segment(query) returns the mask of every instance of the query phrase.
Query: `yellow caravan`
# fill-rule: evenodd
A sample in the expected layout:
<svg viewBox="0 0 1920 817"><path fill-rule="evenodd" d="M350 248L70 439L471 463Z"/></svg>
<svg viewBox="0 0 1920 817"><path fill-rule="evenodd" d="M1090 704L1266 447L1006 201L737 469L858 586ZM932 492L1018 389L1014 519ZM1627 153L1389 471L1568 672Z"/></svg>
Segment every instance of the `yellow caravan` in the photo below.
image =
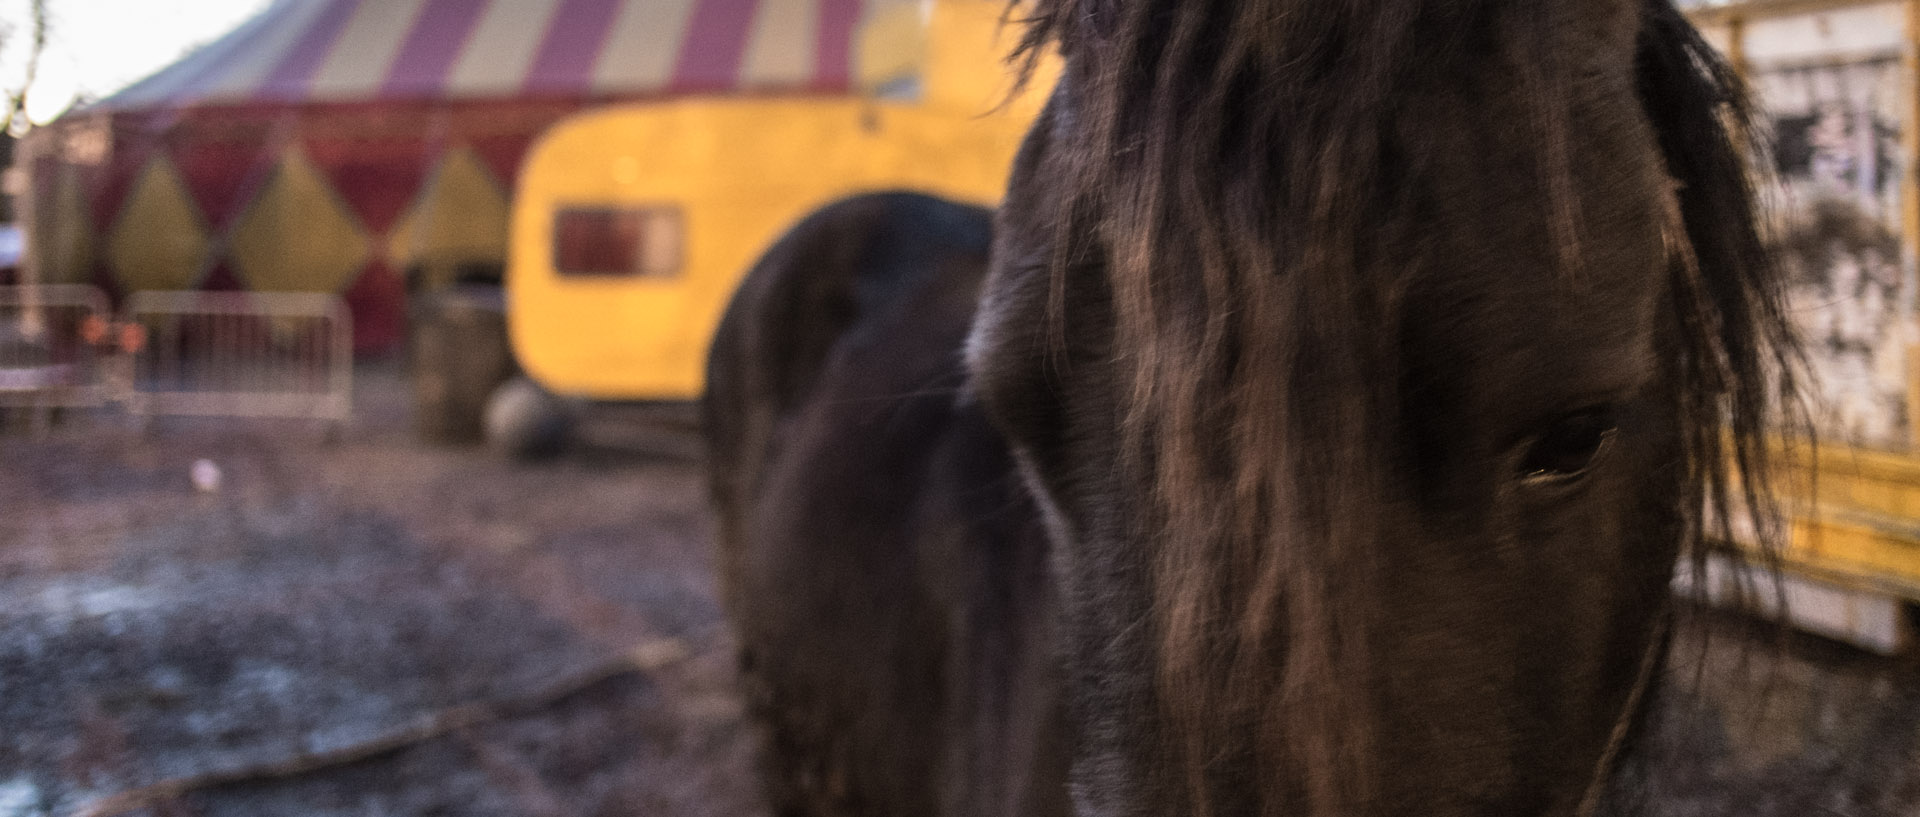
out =
<svg viewBox="0 0 1920 817"><path fill-rule="evenodd" d="M601 109L567 119L544 134L527 155L514 196L505 287L506 320L513 360L544 394L589 401L688 401L700 395L707 344L733 289L756 257L806 213L832 200L859 192L904 188L986 205L999 200L1013 155L1051 82L1039 77L1032 92L1009 100L1013 77L1003 61L1012 32L1002 33L998 0L881 4L859 30L859 92L835 97L690 97ZM556 404L525 385L509 382L493 396L489 432L514 439L508 448L528 448L530 429L557 430Z"/></svg>
<svg viewBox="0 0 1920 817"><path fill-rule="evenodd" d="M853 90L834 94L744 93L682 94L590 111L564 120L543 134L524 159L512 201L504 288L482 283L441 288L414 301L411 334L417 416L423 434L440 440L485 436L517 454L550 448L563 437L576 407L589 402L685 402L700 394L705 351L727 300L752 261L803 215L828 201L859 192L905 188L987 205L999 200L1014 152L1052 83L1050 76L1037 76L1028 92L1011 98L1012 75L1004 61L1013 33L1000 25L1000 0L842 0L834 5L863 9L851 39ZM761 62L808 64L810 57L761 49ZM795 42L821 41L821 31L800 26ZM830 5L795 1L793 9L825 9Z"/></svg>
<svg viewBox="0 0 1920 817"><path fill-rule="evenodd" d="M1004 61L1013 34L1000 25L1000 0L868 0L853 39L855 90L842 94L681 96L594 110L557 123L527 152L513 197L504 287L447 287L415 302L412 331L417 414L423 433L442 440L482 434L515 454L550 449L563 438L577 407L590 402L684 402L699 396L707 344L731 293L754 259L810 210L859 191L913 190L986 205L998 201L1014 153L1052 81L1038 75L1026 93L1011 98L1012 74Z"/></svg>

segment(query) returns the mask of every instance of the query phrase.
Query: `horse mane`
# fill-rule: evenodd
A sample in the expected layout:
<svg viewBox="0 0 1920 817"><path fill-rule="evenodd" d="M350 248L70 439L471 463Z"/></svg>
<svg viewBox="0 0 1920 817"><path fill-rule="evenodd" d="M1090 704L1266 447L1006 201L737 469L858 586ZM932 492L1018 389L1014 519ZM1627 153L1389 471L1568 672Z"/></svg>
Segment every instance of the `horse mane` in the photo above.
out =
<svg viewBox="0 0 1920 817"><path fill-rule="evenodd" d="M1374 513L1389 487L1392 453L1375 432L1396 422L1401 409L1395 345L1404 272L1383 255L1381 236L1413 236L1418 215L1395 181L1415 161L1398 148L1391 129L1412 78L1468 69L1474 60L1500 59L1516 69L1542 150L1532 174L1552 205L1549 227L1562 268L1578 267L1581 232L1572 190L1562 70L1548 36L1566 4L1448 0L1014 0L1026 28L1018 56L1030 71L1040 52L1055 46L1066 60L1062 94L1075 130L1053 135L1049 183L1064 186L1062 211L1086 215L1055 225L1055 299L1072 258L1101 258L1112 303L1124 466L1154 497L1138 539L1151 542L1161 764L1197 814L1361 814L1376 796L1368 685L1354 680L1381 676L1368 647L1383 560ZM1672 310L1681 324L1679 415L1685 428L1684 551L1698 560L1744 505L1763 543L1776 544L1782 528L1768 491L1766 434L1780 423L1778 398L1793 394L1794 344L1756 223L1745 149L1747 111L1739 82L1668 0L1642 0L1637 48L1638 95L1677 191L1670 237ZM1305 535L1324 546L1290 548L1280 532Z"/></svg>
<svg viewBox="0 0 1920 817"><path fill-rule="evenodd" d="M1734 542L1741 519L1752 524L1759 557L1772 568L1785 541L1784 516L1772 489L1770 432L1813 444L1812 423L1799 382L1806 362L1784 304L1783 272L1759 230L1754 180L1765 168L1745 159L1769 150L1752 126L1752 110L1743 82L1679 12L1661 0L1654 0L1638 55L1639 97L1655 129L1668 170L1677 183L1678 210L1685 238L1672 272L1675 308L1685 331L1685 421L1692 435L1688 442L1692 484L1700 485L1699 500L1688 506L1705 514L1693 521L1689 542L1697 579L1704 572L1705 544Z"/></svg>

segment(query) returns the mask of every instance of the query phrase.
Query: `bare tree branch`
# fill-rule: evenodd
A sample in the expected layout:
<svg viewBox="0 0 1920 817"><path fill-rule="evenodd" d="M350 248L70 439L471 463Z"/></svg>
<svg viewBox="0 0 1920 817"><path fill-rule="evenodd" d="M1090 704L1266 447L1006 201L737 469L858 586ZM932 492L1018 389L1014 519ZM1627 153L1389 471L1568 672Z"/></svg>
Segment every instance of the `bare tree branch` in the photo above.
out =
<svg viewBox="0 0 1920 817"><path fill-rule="evenodd" d="M29 94L37 79L39 65L47 44L48 21L47 0L30 0L30 30L29 49L23 77L18 88L6 90L4 118L0 118L0 132L13 133L17 127L24 128L27 123L25 108ZM0 48L10 39L12 31L0 35Z"/></svg>

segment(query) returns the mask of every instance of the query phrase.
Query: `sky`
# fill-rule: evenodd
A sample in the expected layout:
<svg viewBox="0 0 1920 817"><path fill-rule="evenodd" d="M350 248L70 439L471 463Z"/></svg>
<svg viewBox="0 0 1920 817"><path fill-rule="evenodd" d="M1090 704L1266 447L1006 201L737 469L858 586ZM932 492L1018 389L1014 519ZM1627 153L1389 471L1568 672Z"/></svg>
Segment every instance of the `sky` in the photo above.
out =
<svg viewBox="0 0 1920 817"><path fill-rule="evenodd" d="M28 115L36 122L44 122L61 112L77 96L96 100L162 68L198 46L214 40L268 6L272 0L49 0L49 32L47 52L42 59L39 78L29 98ZM0 0L0 23L14 32L0 48L0 86L10 90L18 87L27 57L30 14L28 0Z"/></svg>

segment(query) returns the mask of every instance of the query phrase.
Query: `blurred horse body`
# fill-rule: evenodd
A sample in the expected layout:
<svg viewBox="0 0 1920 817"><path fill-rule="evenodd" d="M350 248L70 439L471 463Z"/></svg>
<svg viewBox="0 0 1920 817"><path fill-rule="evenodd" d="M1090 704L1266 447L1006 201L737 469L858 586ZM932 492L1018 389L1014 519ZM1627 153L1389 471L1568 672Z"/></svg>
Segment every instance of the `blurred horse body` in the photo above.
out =
<svg viewBox="0 0 1920 817"><path fill-rule="evenodd" d="M1670 577L1735 489L1765 491L1762 436L1792 356L1773 271L1761 252L1736 139L1742 112L1733 80L1668 0L1038 0L1029 11L1026 54L1057 44L1066 70L1022 151L1000 214L910 194L867 195L829 206L791 230L749 274L714 340L705 410L721 539L723 596L738 633L749 708L768 733L769 793L780 815L1579 815L1633 811L1627 776L1665 657Z"/></svg>

